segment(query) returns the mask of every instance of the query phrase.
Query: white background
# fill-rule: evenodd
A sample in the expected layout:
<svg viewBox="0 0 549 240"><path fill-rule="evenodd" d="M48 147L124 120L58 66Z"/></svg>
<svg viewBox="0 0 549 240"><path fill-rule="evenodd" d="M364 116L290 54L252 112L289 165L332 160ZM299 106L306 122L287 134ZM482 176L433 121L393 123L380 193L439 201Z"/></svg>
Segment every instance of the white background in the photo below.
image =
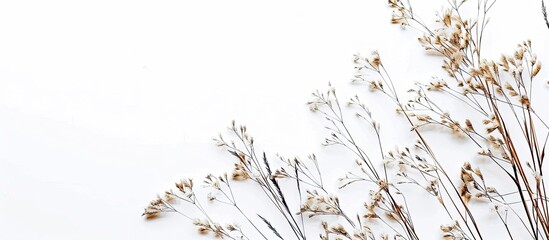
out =
<svg viewBox="0 0 549 240"><path fill-rule="evenodd" d="M257 140L271 155L277 152L286 156L305 155L313 152L325 157L321 160L326 169L336 169L343 163L352 163L352 158L340 159L338 151L319 147L324 135L321 118L310 113L305 105L312 91L326 88L329 81L346 96L367 92L362 88L349 86L353 72L352 57L354 53L366 54L377 49L403 91L415 81L425 81L438 72L438 60L425 54L415 39L419 36L412 30L403 31L389 23L391 11L384 0L310 1L253 1L249 0L169 1L124 1L120 0L72 1L20 1L0 1L0 239L197 239L193 226L182 217L170 216L147 222L139 216L148 202L178 179L185 176L199 178L208 172L218 173L230 170L232 159L223 151L214 146L211 138L220 132L227 133L226 128L232 119L246 124ZM532 39L541 61L549 62L549 32L542 20L539 1L502 1L496 4L485 42L488 57L512 52L516 44L528 38ZM431 20L444 1L411 1L426 20ZM407 128L390 110L387 114L395 130Z"/></svg>

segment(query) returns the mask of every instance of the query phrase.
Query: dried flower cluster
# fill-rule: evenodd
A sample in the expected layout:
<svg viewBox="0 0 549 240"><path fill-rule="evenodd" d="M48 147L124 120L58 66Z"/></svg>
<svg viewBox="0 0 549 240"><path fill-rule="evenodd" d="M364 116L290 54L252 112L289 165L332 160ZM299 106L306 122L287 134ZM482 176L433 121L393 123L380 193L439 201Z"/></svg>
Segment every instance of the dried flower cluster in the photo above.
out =
<svg viewBox="0 0 549 240"><path fill-rule="evenodd" d="M409 147L398 147L391 150L386 149L387 140L382 138L383 125L374 119L371 112L357 95L342 103L336 91L331 85L328 90L314 92L308 105L310 110L321 115L326 121L327 136L322 144L326 146L338 146L349 151L356 158L355 167L339 179L339 189L360 183L369 190L355 196L365 196L360 212L348 213L339 197L325 187L322 171L315 155L309 155L306 159L274 157L256 149L254 139L250 136L246 127L232 122L230 129L232 137L227 141L222 135L215 139L217 146L225 148L235 159L233 174L207 175L202 183L208 190L207 201L231 207L247 221L245 228L235 224L222 225L214 221L195 193L194 180L186 179L176 183L174 188L150 203L143 213L147 218L153 218L164 212L176 212L191 220L201 233L224 239L257 239L243 232L250 229L263 239L305 239L309 238L365 240L386 239L426 239L416 226L419 215L413 212L408 198L422 194L433 199L447 220L443 223L430 222L433 231L439 231L441 239L456 240L471 240L494 239L490 234L491 226L480 220L476 205L490 205L495 219L505 231L507 239L549 239L549 205L543 175L545 151L549 136L549 127L535 109L544 106L534 101L537 85L546 83L538 80L542 67L530 40L520 43L516 49L496 60L484 59L482 48L483 35L495 0L448 0L448 7L437 14L436 27L432 28L415 15L410 4L399 0L389 0L389 7L394 10L391 22L400 26L417 30L421 35L418 39L426 51L439 56L444 76L433 77L430 82L418 84L407 92L413 96L405 99L396 87L379 53L374 51L367 58L357 54L354 59L355 68L354 83L365 83L371 91L380 93L387 98L410 126L411 132L418 140ZM490 178L483 167L465 160L458 170L449 168L447 160L425 134L434 129L449 134L474 146L473 154L489 162ZM235 181L252 182L286 226L275 225L260 213L250 214L240 203L233 190ZM379 151L368 151L359 139L358 132L349 123L348 110L372 132L370 145L377 144ZM202 215L193 219L173 206L176 200L188 204ZM321 218L321 229L316 233L307 218ZM451 114L445 107L450 104L458 105L468 110ZM422 193L406 191L409 187L420 189ZM471 18L466 18L466 13L474 12ZM297 198L289 196L297 192ZM278 231L283 228L290 231Z"/></svg>

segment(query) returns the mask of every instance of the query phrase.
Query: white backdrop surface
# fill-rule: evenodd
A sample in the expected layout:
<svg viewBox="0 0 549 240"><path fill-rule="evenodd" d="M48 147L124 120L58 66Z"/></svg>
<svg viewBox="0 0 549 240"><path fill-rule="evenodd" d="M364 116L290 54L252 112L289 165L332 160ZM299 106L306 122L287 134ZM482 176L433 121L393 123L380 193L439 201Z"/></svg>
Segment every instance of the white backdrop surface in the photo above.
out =
<svg viewBox="0 0 549 240"><path fill-rule="evenodd" d="M182 176L201 178L208 172L230 171L232 159L223 151L215 147L211 138L221 132L226 134L226 127L234 119L247 125L261 146L271 154L280 153L286 156L304 156L313 152L320 156L324 169L337 169L350 165L354 160L338 150L319 147L324 135L322 119L310 113L305 105L312 91L326 88L329 81L348 97L366 90L349 85L353 73L352 54L378 50L403 91L415 81L427 80L438 72L438 60L424 54L416 40L418 33L411 30L404 31L389 23L391 11L384 0L312 1L267 1L233 0L184 1L149 0L43 1L0 1L0 239L199 239L193 226L182 217L169 216L146 222L140 215L147 203ZM541 61L549 63L549 31L543 24L538 0L501 1L495 5L486 38L487 56L513 51L517 43L530 37ZM424 19L431 19L444 1L412 1ZM397 144L400 131L406 131L406 125L391 112L386 116L394 133L388 134ZM383 103L369 102L373 109L382 109Z"/></svg>

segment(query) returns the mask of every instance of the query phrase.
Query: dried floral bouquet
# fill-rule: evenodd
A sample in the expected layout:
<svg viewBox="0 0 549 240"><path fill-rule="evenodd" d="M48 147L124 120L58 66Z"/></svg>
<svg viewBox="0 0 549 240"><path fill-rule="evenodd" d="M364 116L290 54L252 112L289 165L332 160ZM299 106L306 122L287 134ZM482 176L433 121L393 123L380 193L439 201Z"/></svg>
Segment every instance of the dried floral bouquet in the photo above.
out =
<svg viewBox="0 0 549 240"><path fill-rule="evenodd" d="M408 199L431 196L444 215L443 222L423 221L431 232L438 231L441 239L549 239L549 203L543 174L546 145L549 137L549 126L535 109L544 105L534 101L534 92L545 87L548 82L536 80L542 66L534 53L531 41L525 40L510 54L503 54L499 60L483 59L483 35L488 22L488 15L496 0L449 0L446 9L438 13L435 27L431 27L416 16L410 3L397 0L389 0L389 5L394 11L391 23L418 31L421 35L419 41L426 51L442 59L442 68L447 74L428 83L419 83L404 96L395 85L379 54L375 51L367 57L357 55L354 60L356 72L353 82L359 85L366 84L371 91L381 93L397 110L408 124L417 141L410 146L388 151L380 133L383 128L357 95L346 102L341 101L334 88L313 93L309 108L327 120L326 128L330 132L323 144L341 146L356 157L356 168L338 180L340 189L361 183L359 196L367 196L361 211L349 213L338 198L325 185L321 168L315 154L306 159L278 157L274 160L255 148L254 138L249 135L246 127L232 123L230 140L221 135L215 139L217 145L226 149L235 159L233 174L209 175L200 183L206 186L207 197L192 179L184 179L176 183L174 189L167 191L147 206L143 214L148 220L164 213L177 213L191 220L201 234L224 239L353 239L362 240L385 239L430 239L417 226L426 213L417 211ZM469 162L464 162L459 169L451 169L443 155L444 149L437 149L427 132L437 130L467 141L474 147L475 156L489 161L490 173ZM235 189L236 181L247 181L256 185L257 194L263 195L266 203L275 214L276 222L240 204ZM200 196L205 195L208 201L222 204L238 212L245 221L240 224L221 224L212 219ZM352 127L345 107L349 107L360 121L371 130L370 144L377 144L378 151L372 152L357 140L361 132ZM484 219L476 205L492 205L491 219ZM465 111L451 114L443 108L449 104L461 106ZM188 216L189 205L198 212L198 216ZM497 238L491 229L495 226L503 230ZM312 226L317 218L321 219L319 229ZM423 191L401 190L410 186Z"/></svg>

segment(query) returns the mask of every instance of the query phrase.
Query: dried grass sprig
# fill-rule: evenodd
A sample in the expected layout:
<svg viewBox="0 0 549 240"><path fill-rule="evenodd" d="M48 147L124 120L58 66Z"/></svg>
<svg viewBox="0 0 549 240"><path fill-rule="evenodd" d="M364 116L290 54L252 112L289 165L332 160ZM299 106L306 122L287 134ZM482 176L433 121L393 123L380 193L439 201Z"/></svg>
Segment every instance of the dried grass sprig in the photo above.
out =
<svg viewBox="0 0 549 240"><path fill-rule="evenodd" d="M417 140L412 147L398 147L390 151L386 147L388 140L382 137L383 124L375 120L371 111L357 94L344 104L331 84L327 91L315 91L308 103L310 110L322 116L326 121L327 136L322 145L341 147L353 154L356 159L354 169L350 169L339 181L341 190L356 185L369 190L361 211L351 213L336 194L327 189L319 162L313 153L303 160L299 158L271 157L265 152L256 149L254 138L249 135L246 126L237 124L233 121L229 128L231 135L228 141L221 135L214 140L218 146L226 149L234 159L233 174L207 175L203 182L211 192L206 196L210 202L222 204L235 209L262 239L306 239L316 235L321 239L349 239L353 240L398 239L416 240L425 239L417 229L413 208L407 199L418 192L403 191L404 186L418 187L427 196L431 196L446 215L443 224L436 223L432 230L439 229L441 239L474 240L493 239L476 205L490 205L496 221L500 222L509 239L549 239L549 203L543 175L546 145L549 139L549 126L536 110L541 106L534 90L543 67L534 51L530 40L522 41L516 49L496 60L486 59L483 55L483 41L489 13L496 1L490 0L466 1L448 0L448 7L437 14L436 27L431 27L415 14L410 3L397 0L389 0L389 7L394 10L391 23L418 31L421 36L417 39L427 52L434 53L441 59L441 67L446 75L432 78L430 82L417 84L407 92L412 98L402 96L380 54L376 50L366 57L356 54L354 60L355 68L354 83L366 83L369 90L380 93L388 99L402 116ZM176 212L194 221L200 233L211 233L216 238L251 239L238 225L218 225L198 200L192 179L184 179L177 183L175 190L170 190L149 204L143 215L153 218L164 212ZM426 132L435 129L471 143L471 154L487 160L497 177L485 174L484 167L465 160L457 171L450 168L443 149L438 148ZM235 181L248 181L253 183L284 226L264 217L264 213L249 214L240 204L233 187ZM193 205L202 216L195 220L177 209L173 204L177 200ZM359 140L359 131L349 122L357 119L373 133L367 144ZM308 226L309 218L322 218L321 231L317 233ZM464 113L451 113L446 108L450 103L468 110ZM377 151L367 150L366 145L376 145ZM345 107L353 111L352 116Z"/></svg>

